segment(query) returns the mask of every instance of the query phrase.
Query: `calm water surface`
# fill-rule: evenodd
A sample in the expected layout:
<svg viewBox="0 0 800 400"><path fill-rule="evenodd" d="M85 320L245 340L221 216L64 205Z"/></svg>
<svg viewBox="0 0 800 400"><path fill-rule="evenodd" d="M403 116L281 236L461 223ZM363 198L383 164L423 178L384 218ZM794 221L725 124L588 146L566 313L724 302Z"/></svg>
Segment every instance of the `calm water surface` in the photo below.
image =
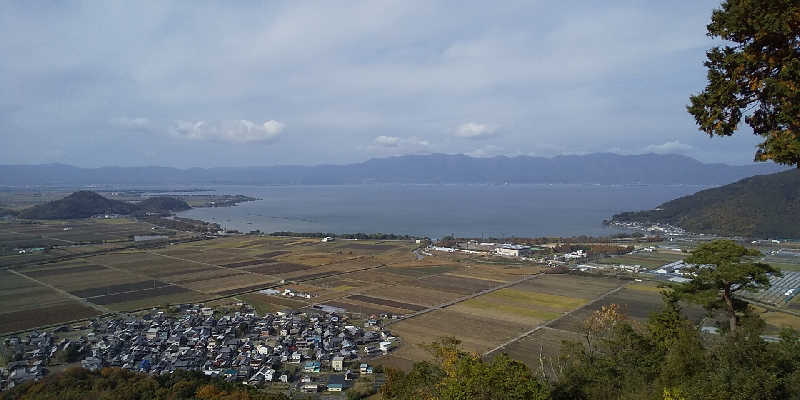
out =
<svg viewBox="0 0 800 400"><path fill-rule="evenodd" d="M425 185L373 184L333 186L214 186L215 194L242 194L263 199L225 208L198 208L180 213L181 216L219 223L229 229L248 231L258 229L263 232L290 231L298 232L373 233L377 232L421 235L437 238L449 234L474 237L487 236L537 236L606 235L619 231L602 225L603 220L618 212L653 208L666 201L704 189L704 187L689 185L585 185L571 184L489 185Z"/></svg>

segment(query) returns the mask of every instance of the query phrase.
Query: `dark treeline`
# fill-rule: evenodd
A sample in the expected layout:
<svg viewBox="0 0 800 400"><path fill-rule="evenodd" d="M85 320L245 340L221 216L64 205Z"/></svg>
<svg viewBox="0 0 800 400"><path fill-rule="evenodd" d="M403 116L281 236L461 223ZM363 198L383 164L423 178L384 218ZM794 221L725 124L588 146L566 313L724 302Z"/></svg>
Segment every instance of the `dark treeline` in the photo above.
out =
<svg viewBox="0 0 800 400"><path fill-rule="evenodd" d="M698 265L689 269L692 281L667 287L662 292L664 307L643 323L627 320L616 304L603 306L584 321L579 342L562 341L561 356L553 358L540 355L533 368L500 355L490 360L460 350L457 339L445 339L428 347L435 361L415 363L409 373L388 370L383 399L542 399L565 400L659 399L668 400L707 399L717 400L740 399L800 399L800 333L791 329L782 330L778 341L764 339L766 324L747 303L733 296L737 291L754 291L770 287L769 277L782 274L771 266L751 259L759 253L728 240L719 240L698 246L686 261ZM719 334L704 333L682 311L682 301L700 304L713 316L726 315L728 322L718 324Z"/></svg>
<svg viewBox="0 0 800 400"><path fill-rule="evenodd" d="M375 240L410 240L421 239L421 237L409 235L388 234L382 233L375 233L371 234L363 233L357 233L341 234L318 232L295 232L281 231L279 232L273 232L268 235L273 236L303 237L308 238L319 238L330 237L344 239Z"/></svg>
<svg viewBox="0 0 800 400"><path fill-rule="evenodd" d="M48 376L37 382L30 381L0 394L0 400L72 400L95 399L133 400L170 399L229 400L283 400L288 398L281 394L267 394L237 383L227 383L221 379L207 377L200 373L177 371L172 374L155 377L116 368L107 368L94 372L79 368L74 368L59 374Z"/></svg>
<svg viewBox="0 0 800 400"><path fill-rule="evenodd" d="M454 247L460 242L472 241L498 243L508 243L535 246L551 243L572 244L604 244L622 241L641 242L655 242L664 241L663 237L657 236L646 236L640 232L632 233L621 233L608 236L602 236L598 237L594 236L581 235L568 237L535 237L531 238L519 237L507 237L503 238L493 237L475 238L465 237L445 236L437 240L437 245L448 247Z"/></svg>
<svg viewBox="0 0 800 400"><path fill-rule="evenodd" d="M202 221L193 219L177 217L167 218L159 216L150 216L141 218L141 220L160 227L183 231L192 231L202 233L215 233L221 230L221 227L215 223L209 223Z"/></svg>
<svg viewBox="0 0 800 400"><path fill-rule="evenodd" d="M554 358L541 357L537 366L531 368L502 354L488 360L460 350L458 340L445 338L429 347L435 361L415 363L409 372L387 370L386 383L382 391L385 400L438 399L525 399L579 400L646 399L680 400L699 399L723 400L736 399L800 399L800 337L796 331L784 330L780 342L770 343L761 339L765 324L756 316L747 316L736 331L717 335L704 334L682 315L679 303L673 298L667 298L667 306L644 323L628 321L613 304L596 312L585 323L582 342L563 342L561 356Z"/></svg>
<svg viewBox="0 0 800 400"><path fill-rule="evenodd" d="M587 253L588 256L603 255L620 255L629 253L636 249L632 246L625 246L609 244L562 244L557 246L552 249L556 252L561 253L573 252L578 250L582 250Z"/></svg>

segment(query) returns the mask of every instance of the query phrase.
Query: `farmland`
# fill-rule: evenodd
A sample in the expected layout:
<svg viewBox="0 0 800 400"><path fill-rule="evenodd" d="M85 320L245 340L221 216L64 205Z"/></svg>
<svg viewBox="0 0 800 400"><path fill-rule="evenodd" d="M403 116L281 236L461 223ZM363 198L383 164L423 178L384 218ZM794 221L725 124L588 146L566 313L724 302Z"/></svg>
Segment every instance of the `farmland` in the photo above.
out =
<svg viewBox="0 0 800 400"><path fill-rule="evenodd" d="M0 333L62 323L103 314L134 311L173 304L201 302L211 305L246 301L261 313L325 305L344 309L357 319L386 314L402 316L385 322L402 344L379 362L406 369L416 361L430 358L423 346L446 335L458 338L466 350L490 356L504 352L529 363L557 354L562 340L580 340L584 320L603 305L617 303L633 321L642 321L662 306L659 288L655 284L616 277L578 274L549 274L544 266L501 259L439 253L419 259L412 252L416 245L408 241L339 241L323 243L319 239L242 235L143 248L121 248L99 253L14 265L0 272ZM800 326L797 317L764 309L763 315L774 331L783 326ZM687 308L687 314L698 323L705 313L696 308ZM134 229L123 221L118 221L119 228ZM291 297L280 295L286 289L298 295ZM276 289L278 294L264 294L263 289Z"/></svg>
<svg viewBox="0 0 800 400"><path fill-rule="evenodd" d="M684 258L686 254L680 254L679 252L669 251L657 251L650 253L640 253L602 258L597 262L604 264L614 264L639 265L647 269L656 269L661 266Z"/></svg>

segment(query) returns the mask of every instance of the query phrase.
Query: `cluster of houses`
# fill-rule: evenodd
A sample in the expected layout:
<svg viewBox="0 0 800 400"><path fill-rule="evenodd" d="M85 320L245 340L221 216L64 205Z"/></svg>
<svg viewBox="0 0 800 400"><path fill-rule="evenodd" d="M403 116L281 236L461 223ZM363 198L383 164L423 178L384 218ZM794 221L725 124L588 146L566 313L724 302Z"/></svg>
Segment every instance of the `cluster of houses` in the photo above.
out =
<svg viewBox="0 0 800 400"><path fill-rule="evenodd" d="M637 273L647 270L641 266L637 264L633 265L623 264L610 264L588 263L583 264L578 264L575 268L583 272L598 271L616 271L630 273Z"/></svg>
<svg viewBox="0 0 800 400"><path fill-rule="evenodd" d="M302 298L309 299L316 297L316 294L304 292L296 291L290 288L286 288L281 291L274 289L266 289L259 291L259 293L269 295L280 295L288 297L298 297Z"/></svg>
<svg viewBox="0 0 800 400"><path fill-rule="evenodd" d="M0 390L10 388L26 381L39 379L45 375L49 360L53 358L64 343L56 341L52 333L45 332L34 332L23 336L6 338L2 343L3 356L7 362L5 367L0 369Z"/></svg>
<svg viewBox="0 0 800 400"><path fill-rule="evenodd" d="M248 305L239 304L241 311L216 317L212 309L196 305L184 305L177 313L151 312L145 315L120 317L93 321L86 328L87 333L76 338L56 340L51 333L35 333L22 337L11 337L5 340L5 347L23 353L22 362L11 364L2 372L2 387L7 388L31 379L38 379L46 373L45 366L58 352L70 349L78 354L82 366L90 371L106 367L117 367L156 375L167 374L179 369L197 371L229 381L259 386L275 382L295 384L302 389L341 391L356 373L372 373L371 367L358 360L390 351L398 340L375 323L366 323L362 326L350 325L346 316L322 311L286 312L257 316ZM347 369L351 364L354 371Z"/></svg>

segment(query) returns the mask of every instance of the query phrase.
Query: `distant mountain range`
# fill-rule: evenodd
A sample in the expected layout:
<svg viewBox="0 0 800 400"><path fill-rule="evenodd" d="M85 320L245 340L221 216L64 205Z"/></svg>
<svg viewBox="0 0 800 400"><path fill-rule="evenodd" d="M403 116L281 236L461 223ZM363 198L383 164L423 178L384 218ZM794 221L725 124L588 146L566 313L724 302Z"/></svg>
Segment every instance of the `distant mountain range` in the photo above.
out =
<svg viewBox="0 0 800 400"><path fill-rule="evenodd" d="M664 203L653 210L620 213L612 217L612 222L664 223L678 226L692 232L770 238L800 238L800 170L794 169L774 174L750 177L731 184L702 191Z"/></svg>
<svg viewBox="0 0 800 400"><path fill-rule="evenodd" d="M733 166L722 164L706 164L685 156L648 154L642 155L621 155L605 153L557 157L552 158L523 156L513 157L474 158L464 155L413 155L374 159L360 163L339 165L199 168L181 169L166 167L117 167L83 168L60 164L34 165L0 165L0 185L11 186L46 185L139 184L345 184L378 183L582 183L617 184L647 183L654 184L692 184L715 185L730 183L748 176L777 172L784 169L774 164L759 163L743 166Z"/></svg>
<svg viewBox="0 0 800 400"><path fill-rule="evenodd" d="M117 200L108 199L92 191L78 191L64 198L35 206L19 211L17 217L31 219L63 219L86 218L101 214L142 215L148 212L165 213L176 211L182 211L191 208L185 201L169 197L152 197L135 204Z"/></svg>

